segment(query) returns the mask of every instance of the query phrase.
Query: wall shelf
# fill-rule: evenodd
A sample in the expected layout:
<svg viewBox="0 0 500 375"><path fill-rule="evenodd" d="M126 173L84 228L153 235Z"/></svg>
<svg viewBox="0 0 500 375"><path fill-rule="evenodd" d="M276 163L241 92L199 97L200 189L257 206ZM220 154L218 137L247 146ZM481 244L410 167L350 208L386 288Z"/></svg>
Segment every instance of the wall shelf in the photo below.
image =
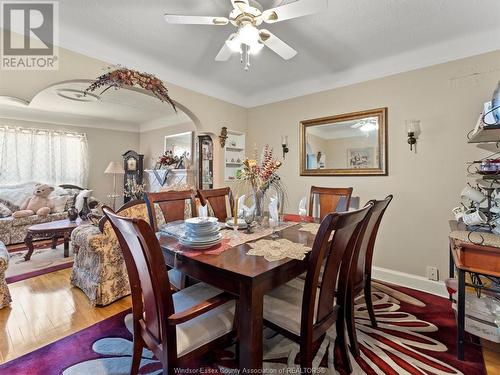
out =
<svg viewBox="0 0 500 375"><path fill-rule="evenodd" d="M242 168L243 163L235 161L238 160L243 161L245 158L245 133L231 130L228 130L228 136L226 140L226 145L224 150L225 170L225 181L231 181L235 180L238 173Z"/></svg>
<svg viewBox="0 0 500 375"><path fill-rule="evenodd" d="M471 137L468 141L468 143L496 143L500 141L500 125L490 126L481 128L474 134Z"/></svg>

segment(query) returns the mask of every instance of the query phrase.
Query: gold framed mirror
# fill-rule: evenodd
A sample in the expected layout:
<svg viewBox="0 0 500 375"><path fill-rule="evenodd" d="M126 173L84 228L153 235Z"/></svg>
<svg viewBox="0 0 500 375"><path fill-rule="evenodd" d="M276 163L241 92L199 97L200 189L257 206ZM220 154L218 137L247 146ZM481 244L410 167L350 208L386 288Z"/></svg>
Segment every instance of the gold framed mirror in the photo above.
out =
<svg viewBox="0 0 500 375"><path fill-rule="evenodd" d="M384 176L388 174L387 163L387 108L379 108L370 110L302 121L300 125L300 176Z"/></svg>

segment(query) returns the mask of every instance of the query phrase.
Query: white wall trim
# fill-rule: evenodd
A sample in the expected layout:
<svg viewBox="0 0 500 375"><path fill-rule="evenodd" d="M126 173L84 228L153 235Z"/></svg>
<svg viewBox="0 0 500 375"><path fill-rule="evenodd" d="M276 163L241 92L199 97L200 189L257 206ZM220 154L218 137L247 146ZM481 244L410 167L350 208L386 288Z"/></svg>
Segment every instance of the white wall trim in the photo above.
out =
<svg viewBox="0 0 500 375"><path fill-rule="evenodd" d="M372 267L372 278L378 280L425 292L435 295L447 298L448 294L445 286L444 281L433 281L421 276L406 273L388 269L379 267Z"/></svg>

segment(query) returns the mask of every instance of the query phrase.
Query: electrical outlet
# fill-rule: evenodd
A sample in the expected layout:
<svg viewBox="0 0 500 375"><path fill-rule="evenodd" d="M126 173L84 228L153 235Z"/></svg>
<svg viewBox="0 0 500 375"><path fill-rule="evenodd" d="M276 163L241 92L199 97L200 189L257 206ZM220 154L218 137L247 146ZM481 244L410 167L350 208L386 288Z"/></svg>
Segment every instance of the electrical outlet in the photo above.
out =
<svg viewBox="0 0 500 375"><path fill-rule="evenodd" d="M439 271L437 267L429 266L428 265L426 269L427 273L427 277L429 280L438 281L439 281Z"/></svg>

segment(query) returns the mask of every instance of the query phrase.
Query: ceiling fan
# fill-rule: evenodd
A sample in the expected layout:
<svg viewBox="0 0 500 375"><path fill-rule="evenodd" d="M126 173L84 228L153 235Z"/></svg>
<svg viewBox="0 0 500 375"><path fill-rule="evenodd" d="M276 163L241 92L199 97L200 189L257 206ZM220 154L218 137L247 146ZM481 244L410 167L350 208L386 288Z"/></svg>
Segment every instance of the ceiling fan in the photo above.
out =
<svg viewBox="0 0 500 375"><path fill-rule="evenodd" d="M375 116L375 118L369 118L363 119L355 124L351 125L351 128L356 129L358 129L364 132L370 132L379 128L378 124L378 120Z"/></svg>
<svg viewBox="0 0 500 375"><path fill-rule="evenodd" d="M230 23L239 29L230 35L215 58L216 61L228 61L234 51L240 53L242 62L248 71L250 64L250 56L260 52L265 45L286 60L293 58L298 52L268 30L257 28L263 23L271 24L320 12L328 8L328 0L301 0L264 10L258 2L253 0L231 0L233 8L228 17L192 16L183 15L165 14L165 20L172 24L192 24L201 25L224 26Z"/></svg>

